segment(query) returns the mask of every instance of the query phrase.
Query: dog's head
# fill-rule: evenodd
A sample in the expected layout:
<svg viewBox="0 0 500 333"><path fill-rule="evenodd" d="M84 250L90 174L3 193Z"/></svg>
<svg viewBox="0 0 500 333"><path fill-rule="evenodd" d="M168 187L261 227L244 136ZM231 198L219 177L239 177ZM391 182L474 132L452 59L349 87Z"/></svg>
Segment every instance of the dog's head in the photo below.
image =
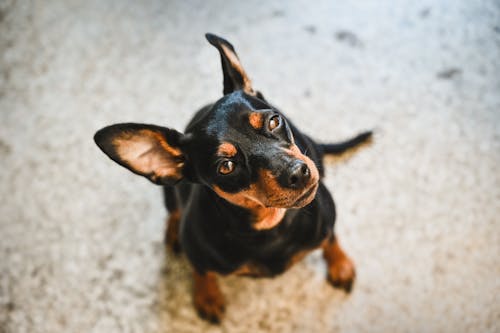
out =
<svg viewBox="0 0 500 333"><path fill-rule="evenodd" d="M172 185L181 180L204 184L214 190L218 195L232 203L244 207L252 207L256 206L288 208L305 206L313 200L318 186L319 174L317 167L310 158L303 154L295 144L291 129L283 115L277 110L267 103L260 93L254 90L231 44L223 39L207 33L207 40L220 51L224 78L224 96L214 104L200 111L191 122L184 134L172 129L153 125L125 123L106 127L97 132L94 138L98 146L114 161L157 184Z"/></svg>

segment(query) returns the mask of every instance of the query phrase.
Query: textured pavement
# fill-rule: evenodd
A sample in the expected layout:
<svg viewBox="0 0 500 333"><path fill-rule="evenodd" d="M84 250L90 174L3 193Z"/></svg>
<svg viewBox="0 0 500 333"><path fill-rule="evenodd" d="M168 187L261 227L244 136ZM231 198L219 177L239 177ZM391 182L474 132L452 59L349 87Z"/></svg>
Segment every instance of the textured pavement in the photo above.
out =
<svg viewBox="0 0 500 333"><path fill-rule="evenodd" d="M500 6L498 1L441 0L405 1L237 1L0 1L0 332L467 332L500 332ZM344 160L327 159L326 183L336 199L338 212L337 229L341 242L357 264L358 280L350 296L325 284L322 257L317 251L279 278L259 280L231 277L220 280L229 302L225 321L218 327L199 320L191 304L191 274L186 260L165 252L162 242L165 217L160 189L111 162L96 147L91 137L98 128L117 122L148 122L182 129L197 108L222 96L222 76L217 51L204 40L205 31L220 34L232 42L256 87L306 132L323 142L344 139L364 129L376 128L375 143Z"/></svg>

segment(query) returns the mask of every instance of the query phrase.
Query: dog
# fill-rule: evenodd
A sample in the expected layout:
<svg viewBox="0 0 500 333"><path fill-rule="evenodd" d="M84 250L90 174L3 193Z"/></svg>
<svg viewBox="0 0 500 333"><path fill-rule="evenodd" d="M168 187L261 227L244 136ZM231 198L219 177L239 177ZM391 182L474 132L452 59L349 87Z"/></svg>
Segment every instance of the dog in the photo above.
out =
<svg viewBox="0 0 500 333"><path fill-rule="evenodd" d="M321 248L327 267L327 277L332 285L350 292L355 276L355 265L342 249L334 232L336 213L333 198L321 180L324 174L323 157L328 154L341 154L370 140L373 132L364 132L347 141L334 144L319 144L296 128L285 115L269 103L259 91L255 90L232 45L224 39L212 34L206 34L207 41L218 49L220 54L223 72L223 98L197 111L183 133L170 128L144 124L130 123L115 124L101 129L95 134L94 139L99 148L115 162L163 187L165 202L169 214L165 239L168 247L175 252L184 251L193 267L193 303L201 317L213 322L221 322L225 309L225 299L218 285L217 276L233 274L256 277L273 277L282 273L312 250Z"/></svg>

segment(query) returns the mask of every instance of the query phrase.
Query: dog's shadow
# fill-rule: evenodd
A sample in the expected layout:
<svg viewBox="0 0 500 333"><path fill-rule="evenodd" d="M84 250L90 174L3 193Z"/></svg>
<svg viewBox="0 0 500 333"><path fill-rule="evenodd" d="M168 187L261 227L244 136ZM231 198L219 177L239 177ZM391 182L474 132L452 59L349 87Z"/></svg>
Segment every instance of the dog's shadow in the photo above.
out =
<svg viewBox="0 0 500 333"><path fill-rule="evenodd" d="M334 330L332 319L338 308L346 297L344 292L335 290L325 281L326 271L321 255L318 251L312 253L306 259L299 263L283 274L271 279L256 279L232 276L220 278L220 286L226 298L227 306L226 314L220 325L213 325L199 318L192 304L192 273L191 268L184 255L175 255L167 251L162 272L159 277L157 299L155 308L160 320L160 332L301 332L311 332L330 331Z"/></svg>

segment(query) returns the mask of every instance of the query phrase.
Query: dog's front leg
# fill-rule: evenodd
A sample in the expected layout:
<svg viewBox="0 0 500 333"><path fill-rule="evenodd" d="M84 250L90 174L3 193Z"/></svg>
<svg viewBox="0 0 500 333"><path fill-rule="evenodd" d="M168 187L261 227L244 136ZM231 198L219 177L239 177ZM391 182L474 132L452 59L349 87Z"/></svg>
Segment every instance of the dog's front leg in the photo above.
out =
<svg viewBox="0 0 500 333"><path fill-rule="evenodd" d="M220 323L225 310L225 302L224 297L218 285L216 273L212 272L207 272L203 274L200 274L195 271L193 275L194 276L193 299L194 305L201 317L215 323Z"/></svg>
<svg viewBox="0 0 500 333"><path fill-rule="evenodd" d="M165 237L165 242L168 247L173 253L178 254L181 252L181 247L179 237L179 233L180 219L181 217L179 209L174 210L176 211L169 212L169 216L167 220L166 232Z"/></svg>
<svg viewBox="0 0 500 333"><path fill-rule="evenodd" d="M327 264L328 276L329 282L335 287L341 288L350 293L355 277L355 267L351 259L348 257L340 246L335 235L333 235L323 243L322 247L323 251L323 256Z"/></svg>

